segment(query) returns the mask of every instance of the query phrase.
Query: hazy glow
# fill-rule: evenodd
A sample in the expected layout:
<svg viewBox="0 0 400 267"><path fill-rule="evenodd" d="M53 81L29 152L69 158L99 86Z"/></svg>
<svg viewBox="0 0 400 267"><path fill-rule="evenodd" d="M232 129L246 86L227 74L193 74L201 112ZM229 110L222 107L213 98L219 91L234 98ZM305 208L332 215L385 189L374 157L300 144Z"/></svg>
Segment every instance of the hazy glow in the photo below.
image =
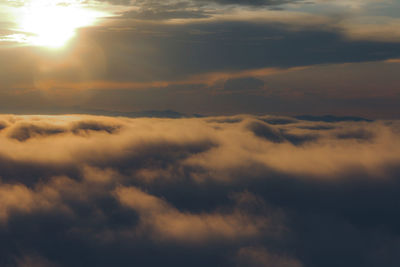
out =
<svg viewBox="0 0 400 267"><path fill-rule="evenodd" d="M29 44L37 46L54 47L61 47L67 43L71 38L75 36L76 30L81 27L93 25L98 17L105 15L102 13L85 8L79 1L62 1L49 1L33 0L20 9L18 19L19 31L24 32L26 36L22 41Z"/></svg>

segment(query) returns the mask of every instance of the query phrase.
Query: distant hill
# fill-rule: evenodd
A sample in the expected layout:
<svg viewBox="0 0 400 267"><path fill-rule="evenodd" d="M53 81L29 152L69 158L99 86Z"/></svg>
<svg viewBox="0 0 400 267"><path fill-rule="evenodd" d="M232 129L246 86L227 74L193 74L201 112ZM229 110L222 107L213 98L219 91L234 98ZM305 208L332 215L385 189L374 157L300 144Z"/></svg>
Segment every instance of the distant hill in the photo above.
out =
<svg viewBox="0 0 400 267"><path fill-rule="evenodd" d="M75 106L76 107L64 108L53 108L43 109L27 112L23 110L19 110L18 112L11 112L7 110L2 110L0 106L0 113L6 114L37 115L52 115L75 114L81 114L105 116L118 117L143 118L198 118L207 117L207 115L197 114L187 114L168 109L166 110L149 110L128 112L96 109L88 109ZM360 117L350 116L343 116L325 115L321 116L309 115L300 115L296 116L283 118L272 118L267 120L268 123L273 124L284 124L292 122L290 118L294 118L299 120L321 122L334 122L353 121L358 122L363 121L368 122L372 122L373 120Z"/></svg>
<svg viewBox="0 0 400 267"><path fill-rule="evenodd" d="M301 120L309 121L328 122L334 122L353 121L358 122L362 121L371 122L374 121L369 119L359 117L349 116L341 116L327 115L321 116L305 115L301 115L299 116L295 116L296 119Z"/></svg>
<svg viewBox="0 0 400 267"><path fill-rule="evenodd" d="M189 115L175 111L171 110L149 110L145 111L129 112L110 111L104 110L93 110L89 109L87 110L83 109L79 109L81 110L76 110L73 113L87 114L92 115L116 116L126 117L137 118L143 117L150 118L175 118L194 117Z"/></svg>

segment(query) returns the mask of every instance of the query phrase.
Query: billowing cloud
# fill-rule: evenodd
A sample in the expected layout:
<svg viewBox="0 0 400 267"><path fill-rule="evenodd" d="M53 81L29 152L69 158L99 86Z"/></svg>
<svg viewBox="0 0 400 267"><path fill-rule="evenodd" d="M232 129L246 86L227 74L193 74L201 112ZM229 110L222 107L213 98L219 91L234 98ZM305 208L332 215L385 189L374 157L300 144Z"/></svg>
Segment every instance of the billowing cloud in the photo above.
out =
<svg viewBox="0 0 400 267"><path fill-rule="evenodd" d="M168 265L173 266L274 266L285 267L318 266L363 266L366 261L372 266L394 266L398 264L399 241L398 218L400 158L400 126L398 121L367 121L345 120L333 122L312 121L280 116L238 116L171 119L143 118L132 119L82 115L58 116L26 116L2 115L0 119L6 127L0 132L1 151L0 156L0 259L5 266L131 266L136 264L148 266Z"/></svg>
<svg viewBox="0 0 400 267"><path fill-rule="evenodd" d="M5 113L32 114L102 114L122 117L79 115L46 116L0 115L0 266L34 267L99 266L175 266L362 267L400 267L400 236L398 211L400 207L400 130L399 113L400 30L399 4L392 0L112 0L0 0L0 111ZM281 115L249 115L213 116L240 113Z"/></svg>
<svg viewBox="0 0 400 267"><path fill-rule="evenodd" d="M13 127L9 132L9 137L15 139L19 141L25 141L31 138L43 136L47 136L56 135L64 133L71 132L76 135L83 134L88 134L91 132L105 132L111 134L118 130L121 127L118 125L107 125L102 122L98 121L81 121L74 123L70 125L61 126L49 124L45 122L39 120L33 123L19 122L14 123Z"/></svg>
<svg viewBox="0 0 400 267"><path fill-rule="evenodd" d="M198 243L217 242L220 240L234 241L238 239L257 239L265 232L272 229L279 232L279 228L274 225L271 219L260 216L250 216L246 210L236 209L232 211L220 213L209 213L200 214L182 213L161 199L157 198L132 187L126 188L117 188L115 194L121 204L133 209L140 215L140 223L137 234L142 234L148 231L156 239L177 241L187 243Z"/></svg>

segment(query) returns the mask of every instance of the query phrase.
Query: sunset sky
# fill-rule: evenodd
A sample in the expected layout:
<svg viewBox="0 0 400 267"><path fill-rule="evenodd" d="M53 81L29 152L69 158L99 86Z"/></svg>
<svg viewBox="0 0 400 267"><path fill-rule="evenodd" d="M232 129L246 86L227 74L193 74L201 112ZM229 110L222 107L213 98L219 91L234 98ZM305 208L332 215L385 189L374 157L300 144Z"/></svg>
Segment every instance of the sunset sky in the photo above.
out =
<svg viewBox="0 0 400 267"><path fill-rule="evenodd" d="M120 0L103 1L81 0L1 0L0 5L0 111L8 113L75 113L81 110L102 110L126 112L169 109L188 114L196 113L210 115L247 113L291 115L314 114L356 115L372 118L399 118L400 44L400 2L395 0L316 0L312 1L292 0L194 0L190 1Z"/></svg>
<svg viewBox="0 0 400 267"><path fill-rule="evenodd" d="M55 0L0 0L0 267L400 267L400 0Z"/></svg>

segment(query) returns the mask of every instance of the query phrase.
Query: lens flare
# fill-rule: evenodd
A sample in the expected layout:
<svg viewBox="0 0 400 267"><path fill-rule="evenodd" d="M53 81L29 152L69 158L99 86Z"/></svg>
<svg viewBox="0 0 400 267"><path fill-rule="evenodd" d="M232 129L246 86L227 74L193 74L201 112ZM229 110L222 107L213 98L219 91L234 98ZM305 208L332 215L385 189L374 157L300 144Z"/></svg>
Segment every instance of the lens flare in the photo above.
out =
<svg viewBox="0 0 400 267"><path fill-rule="evenodd" d="M41 46L54 48L58 48L63 46L74 37L78 28L93 25L99 17L104 16L105 15L100 12L92 10L86 7L79 1L45 1L33 0L25 5L21 10L19 15L18 30L24 34L23 42L36 46Z"/></svg>

